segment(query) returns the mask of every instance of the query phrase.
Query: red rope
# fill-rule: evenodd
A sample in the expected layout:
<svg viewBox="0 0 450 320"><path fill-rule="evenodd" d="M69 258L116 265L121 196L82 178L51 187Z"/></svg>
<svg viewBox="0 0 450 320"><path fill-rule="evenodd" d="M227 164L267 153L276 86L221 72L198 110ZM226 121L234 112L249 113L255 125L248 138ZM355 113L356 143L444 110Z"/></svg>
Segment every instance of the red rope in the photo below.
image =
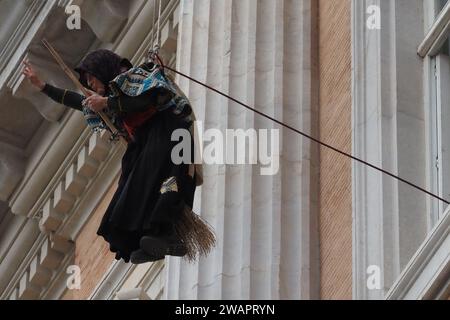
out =
<svg viewBox="0 0 450 320"><path fill-rule="evenodd" d="M280 121L262 112L255 109L236 99L189 76L183 73L171 68L164 65L158 55L156 55L157 59L163 69L167 69L184 77L215 92L246 108L276 123L301 135L306 138L342 155L389 176L410 186L428 195L449 205L450 205L450 202L419 186L396 175L379 167L336 148L299 130Z"/></svg>

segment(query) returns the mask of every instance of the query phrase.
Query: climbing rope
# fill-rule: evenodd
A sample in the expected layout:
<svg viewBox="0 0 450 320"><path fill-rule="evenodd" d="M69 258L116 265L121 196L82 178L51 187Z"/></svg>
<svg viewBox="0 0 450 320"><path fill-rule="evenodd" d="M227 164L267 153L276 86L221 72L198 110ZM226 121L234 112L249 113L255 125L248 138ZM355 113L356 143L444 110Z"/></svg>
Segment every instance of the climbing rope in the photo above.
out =
<svg viewBox="0 0 450 320"><path fill-rule="evenodd" d="M208 89L217 93L255 113L260 115L292 131L318 144L344 156L349 158L373 169L389 176L414 188L450 206L450 202L443 198L413 183L377 166L368 162L343 151L314 137L303 132L302 131L284 123L262 112L257 110L242 102L218 90L179 71L164 65L160 58L156 53L154 61L158 63L163 70L167 69L196 83L203 86Z"/></svg>
<svg viewBox="0 0 450 320"><path fill-rule="evenodd" d="M438 200L450 205L450 202L427 190L390 172L341 150L329 144L325 143L318 139L313 137L266 114L253 108L246 104L214 88L170 67L164 65L162 60L158 54L160 43L160 39L159 35L160 31L161 7L161 0L159 0L159 6L157 24L157 42L154 48L149 51L148 59L160 66L163 71L167 69L196 83L203 86L208 89L217 93L255 113L260 115L294 132L312 141L337 153L349 158L375 170L387 175L416 189ZM155 5L153 9L157 9Z"/></svg>
<svg viewBox="0 0 450 320"><path fill-rule="evenodd" d="M157 61L158 59L157 57L159 52L160 46L160 31L161 9L161 0L159 0L158 9L158 15L157 19L155 24L155 19L157 5L155 0L154 3L152 16L153 14L152 23L152 33L151 42L153 47L150 49L147 55L147 62L152 61ZM156 23L156 33L155 30L155 25ZM156 39L156 44L155 42Z"/></svg>

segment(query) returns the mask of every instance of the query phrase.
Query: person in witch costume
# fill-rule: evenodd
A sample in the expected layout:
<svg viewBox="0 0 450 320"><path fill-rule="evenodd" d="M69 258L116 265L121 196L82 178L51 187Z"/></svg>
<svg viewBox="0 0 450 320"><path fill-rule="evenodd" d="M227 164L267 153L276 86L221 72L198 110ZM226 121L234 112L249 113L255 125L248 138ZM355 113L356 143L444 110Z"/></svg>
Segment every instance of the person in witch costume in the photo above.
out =
<svg viewBox="0 0 450 320"><path fill-rule="evenodd" d="M108 50L100 49L88 54L75 70L79 73L79 82L93 94L86 97L75 92L55 87L41 80L29 62L24 61L23 74L43 93L58 103L83 112L88 125L95 131L108 129L96 112L102 111L110 118L119 132L127 141L127 148L122 160L122 169L117 188L99 226L97 234L103 237L110 245L110 250L116 254L116 259L137 264L163 259L167 255L182 256L192 261L199 255L206 255L215 244L215 238L210 226L191 210L196 187L202 184L202 173L201 166L193 164L193 154L190 163L175 164L171 158L172 150L177 143L171 140L172 132L177 129L185 129L192 133L195 116L188 100L172 80L168 77L157 63L147 62L135 68L130 61ZM191 134L191 151L194 147L194 134Z"/></svg>

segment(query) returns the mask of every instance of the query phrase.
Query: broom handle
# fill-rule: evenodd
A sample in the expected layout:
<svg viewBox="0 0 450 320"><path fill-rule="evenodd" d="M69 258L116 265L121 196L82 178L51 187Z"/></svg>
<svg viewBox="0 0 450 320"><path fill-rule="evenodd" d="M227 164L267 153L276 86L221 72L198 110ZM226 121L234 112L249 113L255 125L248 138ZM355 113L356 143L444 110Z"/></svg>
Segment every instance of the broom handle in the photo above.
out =
<svg viewBox="0 0 450 320"><path fill-rule="evenodd" d="M61 57L45 38L41 40L46 48L47 48L58 64L75 85L84 95L86 97L90 96L91 94L79 81L70 68L66 65ZM101 110L98 114L105 123L109 129L113 132L113 136L114 135L118 134L118 130L112 122ZM120 135L120 143L126 144L126 140Z"/></svg>

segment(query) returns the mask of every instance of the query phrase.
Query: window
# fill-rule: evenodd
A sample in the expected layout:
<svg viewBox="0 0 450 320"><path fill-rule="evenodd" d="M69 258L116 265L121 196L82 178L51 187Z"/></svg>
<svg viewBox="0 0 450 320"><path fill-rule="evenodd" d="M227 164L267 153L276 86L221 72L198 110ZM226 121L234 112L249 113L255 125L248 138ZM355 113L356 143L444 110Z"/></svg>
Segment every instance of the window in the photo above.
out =
<svg viewBox="0 0 450 320"><path fill-rule="evenodd" d="M450 199L450 43L449 39L450 27L450 0L429 0L428 4L431 6L429 10L432 16L429 22L429 31L419 47L418 54L425 59L426 66L430 71L428 85L429 96L427 109L429 122L428 127L430 150L431 151L429 160L430 166L430 182L432 191L445 199ZM447 207L445 203L433 199L431 204L430 229L439 221Z"/></svg>

